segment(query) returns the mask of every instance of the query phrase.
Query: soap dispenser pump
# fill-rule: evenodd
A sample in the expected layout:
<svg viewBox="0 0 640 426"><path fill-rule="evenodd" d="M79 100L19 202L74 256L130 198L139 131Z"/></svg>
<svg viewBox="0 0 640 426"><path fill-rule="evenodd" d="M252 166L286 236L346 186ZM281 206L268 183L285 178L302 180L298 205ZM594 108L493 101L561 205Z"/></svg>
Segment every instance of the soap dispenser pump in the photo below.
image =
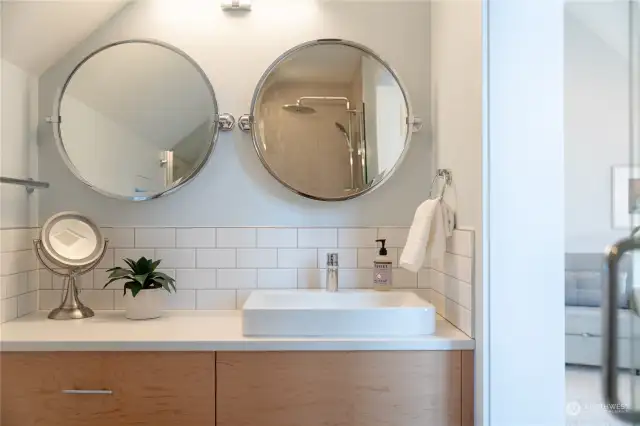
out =
<svg viewBox="0 0 640 426"><path fill-rule="evenodd" d="M392 263L391 258L387 255L388 253L386 247L386 239L379 239L375 241L381 244L381 247L378 252L378 256L375 257L374 262L374 269L373 273L374 275L373 286L374 290L381 291L389 291L392 287Z"/></svg>

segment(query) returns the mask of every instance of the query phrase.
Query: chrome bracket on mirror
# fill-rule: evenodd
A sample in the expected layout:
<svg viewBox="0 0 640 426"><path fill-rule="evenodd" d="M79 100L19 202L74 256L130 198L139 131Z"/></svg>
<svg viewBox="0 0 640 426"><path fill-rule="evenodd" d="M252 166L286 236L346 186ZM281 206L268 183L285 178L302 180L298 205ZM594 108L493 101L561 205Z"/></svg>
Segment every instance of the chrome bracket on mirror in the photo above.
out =
<svg viewBox="0 0 640 426"><path fill-rule="evenodd" d="M220 131L229 131L233 130L236 121L234 116L229 113L216 114L215 120L219 125Z"/></svg>
<svg viewBox="0 0 640 426"><path fill-rule="evenodd" d="M415 116L411 116L407 117L407 123L411 128L411 132L414 133L419 132L423 127L423 123L424 125L422 118Z"/></svg>
<svg viewBox="0 0 640 426"><path fill-rule="evenodd" d="M244 114L239 118L238 123L238 127L244 132L250 132L252 123L254 118L250 115L248 114Z"/></svg>

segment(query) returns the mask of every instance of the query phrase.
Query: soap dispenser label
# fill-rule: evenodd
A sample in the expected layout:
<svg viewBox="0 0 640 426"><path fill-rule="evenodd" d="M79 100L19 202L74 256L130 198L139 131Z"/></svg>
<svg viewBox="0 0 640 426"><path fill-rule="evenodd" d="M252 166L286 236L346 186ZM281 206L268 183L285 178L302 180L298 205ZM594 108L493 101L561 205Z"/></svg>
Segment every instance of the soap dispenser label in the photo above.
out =
<svg viewBox="0 0 640 426"><path fill-rule="evenodd" d="M374 270L374 286L386 286L390 285L391 279L392 267L392 263L382 262L376 262Z"/></svg>

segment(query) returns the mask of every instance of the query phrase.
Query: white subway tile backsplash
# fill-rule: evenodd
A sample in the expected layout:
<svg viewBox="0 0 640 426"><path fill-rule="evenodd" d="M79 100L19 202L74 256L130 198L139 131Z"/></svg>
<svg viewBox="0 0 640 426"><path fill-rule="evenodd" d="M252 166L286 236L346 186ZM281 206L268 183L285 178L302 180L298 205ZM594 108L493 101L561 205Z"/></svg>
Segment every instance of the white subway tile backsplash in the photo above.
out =
<svg viewBox="0 0 640 426"><path fill-rule="evenodd" d="M38 309L38 295L37 291L33 291L25 294L20 295L17 299L17 316L20 317L32 313Z"/></svg>
<svg viewBox="0 0 640 426"><path fill-rule="evenodd" d="M237 290L236 293L236 309L242 309L243 306L246 301L250 295L254 290Z"/></svg>
<svg viewBox="0 0 640 426"><path fill-rule="evenodd" d="M297 269L297 285L299 289L324 289L326 285L326 269Z"/></svg>
<svg viewBox="0 0 640 426"><path fill-rule="evenodd" d="M418 287L420 288L429 289L433 286L431 286L431 282L432 270L425 269L421 269L418 273Z"/></svg>
<svg viewBox="0 0 640 426"><path fill-rule="evenodd" d="M450 276L457 278L468 283L472 283L472 259L467 257L447 253L445 256L444 268L444 272Z"/></svg>
<svg viewBox="0 0 640 426"><path fill-rule="evenodd" d="M179 248L212 248L216 247L216 228L179 228L176 232L176 246Z"/></svg>
<svg viewBox="0 0 640 426"><path fill-rule="evenodd" d="M433 289L431 293L431 297L430 301L436 308L437 313L445 318L447 318L445 310L446 302L446 297L442 294L434 290Z"/></svg>
<svg viewBox="0 0 640 426"><path fill-rule="evenodd" d="M62 302L61 298L62 296L62 290L39 290L39 309L48 311L56 308L60 306Z"/></svg>
<svg viewBox="0 0 640 426"><path fill-rule="evenodd" d="M278 249L278 268L297 268L306 269L317 268L318 264L317 253L317 249Z"/></svg>
<svg viewBox="0 0 640 426"><path fill-rule="evenodd" d="M53 274L49 271L45 269L40 269L38 270L39 276L39 288L40 290L47 289L52 289L52 276Z"/></svg>
<svg viewBox="0 0 640 426"><path fill-rule="evenodd" d="M373 287L373 269L340 269L339 271L339 289L367 289Z"/></svg>
<svg viewBox="0 0 640 426"><path fill-rule="evenodd" d="M466 283L462 281L459 281L459 304L463 307L469 310L473 309L472 302L473 304L472 288L471 284Z"/></svg>
<svg viewBox="0 0 640 426"><path fill-rule="evenodd" d="M277 249L237 249L237 268L276 268L278 265Z"/></svg>
<svg viewBox="0 0 640 426"><path fill-rule="evenodd" d="M337 229L325 228L302 228L298 230L298 247L303 248L327 248L336 247L338 244L338 238Z"/></svg>
<svg viewBox="0 0 640 426"><path fill-rule="evenodd" d="M439 293L443 295L445 294L445 286L446 276L441 271L433 270L426 270L430 272L431 288Z"/></svg>
<svg viewBox="0 0 640 426"><path fill-rule="evenodd" d="M135 228L135 248L171 248L176 247L176 230L173 228Z"/></svg>
<svg viewBox="0 0 640 426"><path fill-rule="evenodd" d="M459 286L460 281L455 278L451 277L452 276L445 275L444 294L447 298L459 304L459 296L460 284Z"/></svg>
<svg viewBox="0 0 640 426"><path fill-rule="evenodd" d="M33 240L37 234L37 228L24 228L22 229L8 229L0 230L0 252L11 252L16 251L31 250L33 246Z"/></svg>
<svg viewBox="0 0 640 426"><path fill-rule="evenodd" d="M472 257L474 240L473 232L461 230L454 230L452 237L448 239L447 244L447 251L451 253L459 255L468 257Z"/></svg>
<svg viewBox="0 0 640 426"><path fill-rule="evenodd" d="M394 268L392 271L392 284L394 288L409 289L418 288L418 277L415 273L408 271L404 269L400 269Z"/></svg>
<svg viewBox="0 0 640 426"><path fill-rule="evenodd" d="M19 273L11 275L8 276L0 277L0 285L3 289L1 290L3 298L11 298L28 292L28 273Z"/></svg>
<svg viewBox="0 0 640 426"><path fill-rule="evenodd" d="M386 239L386 246L388 247L403 248L406 243L409 231L409 227L396 228L378 228L378 239Z"/></svg>
<svg viewBox="0 0 640 426"><path fill-rule="evenodd" d="M18 310L18 297L13 298L5 299L1 301L1 322L5 322L10 321L17 318Z"/></svg>
<svg viewBox="0 0 640 426"><path fill-rule="evenodd" d="M297 269L260 269L258 272L258 288L271 289L292 289L297 287Z"/></svg>
<svg viewBox="0 0 640 426"><path fill-rule="evenodd" d="M109 239L108 247L113 249L122 248L135 248L135 232L134 228L102 228L101 231L105 238Z"/></svg>
<svg viewBox="0 0 640 426"><path fill-rule="evenodd" d="M262 248L296 248L297 246L298 233L297 229L285 228L259 228L257 231L257 247Z"/></svg>
<svg viewBox="0 0 640 426"><path fill-rule="evenodd" d="M128 265L122 259L127 258L137 261L140 257L145 257L148 259L153 259L155 255L155 250L152 248L147 248L143 249L115 249L114 254L115 258L114 262L115 266L119 267L128 268Z"/></svg>
<svg viewBox="0 0 640 426"><path fill-rule="evenodd" d="M257 230L254 228L217 228L217 247L230 248L251 248L256 247L257 241Z"/></svg>
<svg viewBox="0 0 640 426"><path fill-rule="evenodd" d="M396 267L408 234L408 227L351 228L103 228L104 236L110 239L110 248L105 258L93 272L80 278L83 288L80 298L88 306L95 310L124 308L122 293L123 281L114 283L105 290L101 289L108 278L106 269L115 265L125 267L122 257L137 259L144 257L163 260L160 271L176 278L177 293L168 295L168 309L189 310L240 309L253 289L324 289L326 276L325 266L327 252L339 253L339 288L344 289L369 289L373 287L373 262L377 252L375 239L387 239L388 256L393 260L393 282L395 291L412 291L436 305L437 312L470 336L472 331L473 287L473 232L456 230L446 246L448 251L442 262L425 261L425 267L416 274ZM35 230L1 233L6 239L1 243L0 264L3 276L0 280L0 294L3 309L0 319L12 319L32 311L39 302L39 309L50 310L59 307L62 283L60 278L43 269L36 271L37 265L30 246Z"/></svg>
<svg viewBox="0 0 640 426"><path fill-rule="evenodd" d="M373 268L374 261L378 254L380 249L374 248L359 248L358 251L358 260L357 264L358 268ZM398 248L389 248L387 255L390 259L394 268L398 265Z"/></svg>
<svg viewBox="0 0 640 426"><path fill-rule="evenodd" d="M93 272L93 289L102 289L109 280L109 275L111 274L104 269L94 269ZM125 280L121 280L111 283L106 289L113 290L122 290L124 285Z"/></svg>
<svg viewBox="0 0 640 426"><path fill-rule="evenodd" d="M257 288L257 270L253 269L219 269L217 277L217 287L223 289L232 289Z"/></svg>
<svg viewBox="0 0 640 426"><path fill-rule="evenodd" d="M37 292L39 289L39 272L36 270L27 273L27 277L28 289L29 292Z"/></svg>
<svg viewBox="0 0 640 426"><path fill-rule="evenodd" d="M87 306L94 310L113 310L115 307L115 298L114 296L116 293L121 295L122 293L111 290L94 290L83 290L79 296L80 300Z"/></svg>
<svg viewBox="0 0 640 426"><path fill-rule="evenodd" d="M196 309L201 310L236 310L236 290L198 290L196 293Z"/></svg>
<svg viewBox="0 0 640 426"><path fill-rule="evenodd" d="M108 269L114 267L115 263L114 256L114 249L107 249L104 256L97 266L95 267L103 269Z"/></svg>
<svg viewBox="0 0 640 426"><path fill-rule="evenodd" d="M459 316L460 321L458 327L466 334L471 337L473 332L472 319L472 315L470 310L463 308L465 307L460 307Z"/></svg>
<svg viewBox="0 0 640 426"><path fill-rule="evenodd" d="M217 269L184 269L177 270L176 286L179 290L186 289L204 290L205 289L215 289L217 280Z"/></svg>
<svg viewBox="0 0 640 426"><path fill-rule="evenodd" d="M196 262L197 268L236 268L236 249L198 249L197 251Z"/></svg>
<svg viewBox="0 0 640 426"><path fill-rule="evenodd" d="M339 268L358 268L358 249L351 249L323 248L318 250L318 258L317 263L318 267L325 267L327 262L327 254L332 253L338 253Z"/></svg>
<svg viewBox="0 0 640 426"><path fill-rule="evenodd" d="M167 297L167 310L196 310L196 290L178 290L177 292L168 294Z"/></svg>
<svg viewBox="0 0 640 426"><path fill-rule="evenodd" d="M0 253L0 276L11 275L22 272L27 272L31 270L35 270L37 265L36 258L33 250L24 250L20 251L16 251Z"/></svg>
<svg viewBox="0 0 640 426"><path fill-rule="evenodd" d="M162 260L160 267L163 268L196 268L196 249L155 249L155 260Z"/></svg>
<svg viewBox="0 0 640 426"><path fill-rule="evenodd" d="M378 233L378 228L340 228L338 234L338 246L341 247L351 248L376 247L376 241Z"/></svg>

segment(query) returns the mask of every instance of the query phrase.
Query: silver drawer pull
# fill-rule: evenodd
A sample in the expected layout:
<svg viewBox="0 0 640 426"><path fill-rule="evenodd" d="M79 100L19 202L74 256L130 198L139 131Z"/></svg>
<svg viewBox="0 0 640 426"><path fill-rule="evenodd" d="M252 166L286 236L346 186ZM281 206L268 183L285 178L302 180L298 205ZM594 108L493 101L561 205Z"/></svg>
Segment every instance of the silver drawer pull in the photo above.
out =
<svg viewBox="0 0 640 426"><path fill-rule="evenodd" d="M108 390L62 390L63 395L64 394L73 395L112 395L114 391Z"/></svg>

